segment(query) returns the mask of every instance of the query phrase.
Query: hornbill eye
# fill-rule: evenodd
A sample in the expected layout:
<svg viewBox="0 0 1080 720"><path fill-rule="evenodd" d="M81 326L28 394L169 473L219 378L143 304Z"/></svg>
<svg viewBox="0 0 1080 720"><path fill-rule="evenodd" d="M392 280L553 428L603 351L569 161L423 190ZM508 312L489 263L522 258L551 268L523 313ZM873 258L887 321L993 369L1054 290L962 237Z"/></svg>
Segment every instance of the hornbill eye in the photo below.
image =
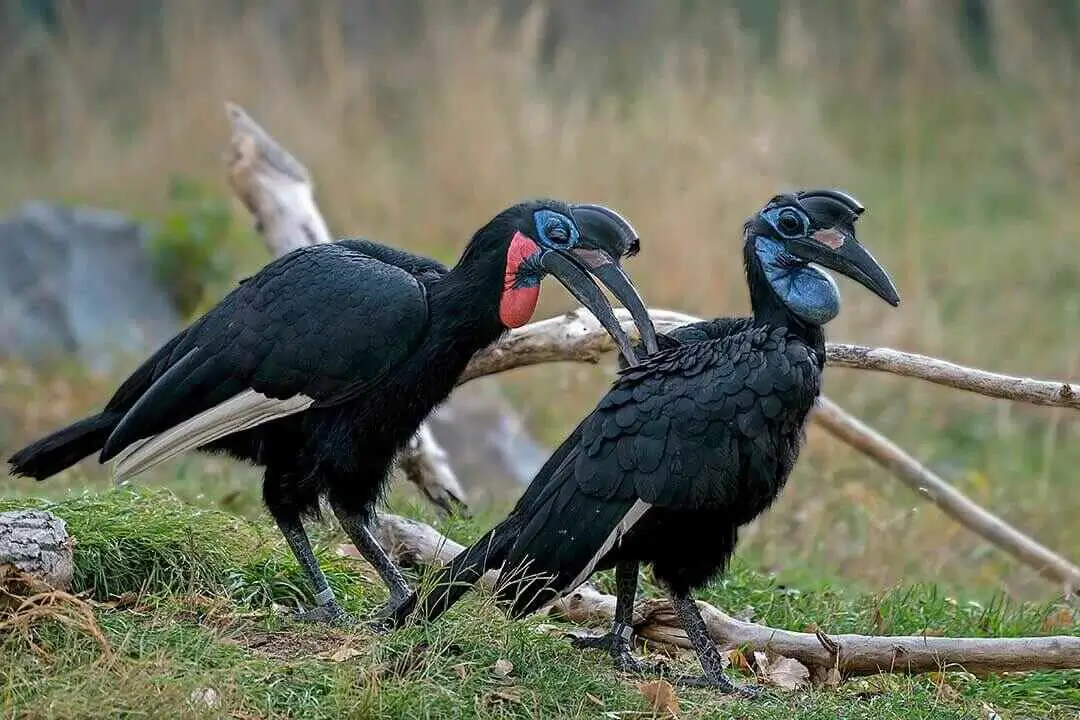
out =
<svg viewBox="0 0 1080 720"><path fill-rule="evenodd" d="M799 237L805 235L807 230L806 224L804 220L796 211L789 209L784 209L779 215L777 221L777 229L784 235L788 237Z"/></svg>
<svg viewBox="0 0 1080 720"><path fill-rule="evenodd" d="M567 229L562 223L556 222L551 222L544 229L545 234L550 243L564 245L569 242L569 233Z"/></svg>

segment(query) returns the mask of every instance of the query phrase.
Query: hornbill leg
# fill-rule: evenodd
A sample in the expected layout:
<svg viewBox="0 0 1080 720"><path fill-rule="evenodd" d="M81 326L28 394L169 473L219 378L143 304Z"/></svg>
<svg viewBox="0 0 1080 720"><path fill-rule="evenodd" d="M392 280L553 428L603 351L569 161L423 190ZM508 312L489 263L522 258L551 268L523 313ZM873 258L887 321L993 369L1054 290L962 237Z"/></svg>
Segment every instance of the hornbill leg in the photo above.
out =
<svg viewBox="0 0 1080 720"><path fill-rule="evenodd" d="M372 628L378 630L387 630L396 625L400 625L415 606L416 597L399 569L391 560L371 533L365 522L357 515L347 512L336 504L330 503L343 529L361 554L376 570L391 594L387 603L375 613Z"/></svg>
<svg viewBox="0 0 1080 720"><path fill-rule="evenodd" d="M616 566L616 604L611 631L601 636L571 636L570 641L576 647L582 649L601 649L607 651L612 657L617 668L623 671L639 674L646 674L658 670L654 666L645 664L632 656L630 649L630 641L633 635L632 616L637 587L638 573L638 563L634 561L621 561Z"/></svg>
<svg viewBox="0 0 1080 720"><path fill-rule="evenodd" d="M357 622L351 615L345 612L337 602L324 574L317 561L302 523L298 516L284 518L280 517L276 518L276 522L297 560L307 575L315 592L316 607L296 614L295 618L301 621L352 625Z"/></svg>
<svg viewBox="0 0 1080 720"><path fill-rule="evenodd" d="M669 588L668 593L677 617L693 646L699 659L704 676L683 676L674 679L677 685L714 688L725 694L736 694L746 697L755 697L759 692L758 688L747 686L736 686L724 674L721 656L708 634L707 627L693 598L687 593L674 591Z"/></svg>

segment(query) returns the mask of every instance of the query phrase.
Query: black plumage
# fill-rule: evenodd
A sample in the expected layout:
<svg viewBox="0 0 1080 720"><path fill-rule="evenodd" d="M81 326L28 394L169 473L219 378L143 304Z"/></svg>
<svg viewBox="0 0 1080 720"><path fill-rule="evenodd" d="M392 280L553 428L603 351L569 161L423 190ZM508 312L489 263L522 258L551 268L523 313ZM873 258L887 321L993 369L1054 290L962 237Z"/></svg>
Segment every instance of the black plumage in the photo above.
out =
<svg viewBox="0 0 1080 720"><path fill-rule="evenodd" d="M264 466L263 500L313 583L318 606L301 618L350 621L336 602L312 553L301 518L319 515L319 500L324 497L359 550L376 568L392 594L382 617L393 613L409 595L409 587L366 528L374 505L383 489L391 462L433 408L448 396L472 355L512 327L527 321L535 308L541 277L550 272L591 309L629 356L629 343L590 272L597 274L638 317L645 316L644 304L619 266L619 257L638 251L639 241L630 224L608 208L546 200L521 203L500 213L475 234L456 266L449 269L432 260L364 240L349 240L299 249L275 260L241 283L218 304L156 351L118 389L102 411L23 448L10 458L13 473L44 479L98 450L100 463L117 457L117 475L127 478L190 448L223 453ZM650 325L642 332L656 342Z"/></svg>
<svg viewBox="0 0 1080 720"><path fill-rule="evenodd" d="M736 546L739 528L767 509L779 495L798 457L807 417L819 393L825 357L823 325L839 311L839 294L830 277L809 265L812 261L849 275L895 306L900 301L886 273L855 240L854 222L863 209L852 197L836 191L807 191L776 196L744 226L744 256L753 316L700 322L660 336L660 350L623 369L599 404L554 452L507 518L445 567L416 615L430 621L448 607L487 570L501 566L498 599L513 616L530 613L582 583L592 572L615 567L618 604L612 632L578 644L608 649L623 669L642 669L629 653L630 620L639 563L651 564L654 577L668 592L680 621L699 653L705 676L687 680L733 691L691 596L723 571Z"/></svg>

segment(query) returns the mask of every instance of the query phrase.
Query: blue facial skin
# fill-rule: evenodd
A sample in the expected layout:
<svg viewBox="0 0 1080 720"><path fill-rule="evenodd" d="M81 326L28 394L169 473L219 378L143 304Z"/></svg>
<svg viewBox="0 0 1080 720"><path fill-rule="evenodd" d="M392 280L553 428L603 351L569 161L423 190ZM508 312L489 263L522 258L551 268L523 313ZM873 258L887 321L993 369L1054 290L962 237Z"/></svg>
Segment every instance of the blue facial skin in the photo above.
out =
<svg viewBox="0 0 1080 720"><path fill-rule="evenodd" d="M840 307L840 292L835 282L830 276L787 253L780 241L763 236L756 236L755 241L755 251L762 265L766 278L776 294L792 313L808 324L824 325L838 315Z"/></svg>
<svg viewBox="0 0 1080 720"><path fill-rule="evenodd" d="M534 212L533 216L539 245L545 250L554 249L566 250L577 245L581 235L575 223L563 214L547 209L541 209ZM540 262L542 253L537 253L523 260L518 269L514 284L514 288L538 287L547 272ZM556 228L561 228L565 234L566 240L550 237Z"/></svg>
<svg viewBox="0 0 1080 720"><path fill-rule="evenodd" d="M537 231L539 244L545 248L564 249L575 247L578 243L580 236L577 226L571 219L560 213L549 209L541 209L534 212L534 221ZM553 233L556 228L561 228L565 236L558 238L551 237L548 233Z"/></svg>

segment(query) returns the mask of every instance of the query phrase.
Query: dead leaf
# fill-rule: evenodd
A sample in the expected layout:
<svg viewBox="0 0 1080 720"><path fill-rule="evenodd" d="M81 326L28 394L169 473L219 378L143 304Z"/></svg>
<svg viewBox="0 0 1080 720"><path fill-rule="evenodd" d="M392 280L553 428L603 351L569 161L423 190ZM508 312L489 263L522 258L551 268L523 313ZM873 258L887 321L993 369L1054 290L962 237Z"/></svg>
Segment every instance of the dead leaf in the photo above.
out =
<svg viewBox="0 0 1080 720"><path fill-rule="evenodd" d="M1002 716L997 712L995 708L987 703L983 702L981 705L982 717L986 720L1002 720Z"/></svg>
<svg viewBox="0 0 1080 720"><path fill-rule="evenodd" d="M469 669L468 665L464 663L459 663L461 664L454 665L453 669L459 678L463 680L467 678L469 673Z"/></svg>
<svg viewBox="0 0 1080 720"><path fill-rule="evenodd" d="M650 709L655 713L674 718L678 716L680 710L679 703L672 685L666 680L660 679L639 684L638 687L649 703Z"/></svg>
<svg viewBox="0 0 1080 720"><path fill-rule="evenodd" d="M1077 619L1072 609L1065 606L1058 608L1047 616L1042 623L1042 628L1043 632L1050 632L1065 628L1070 628L1077 623Z"/></svg>
<svg viewBox="0 0 1080 720"><path fill-rule="evenodd" d="M516 688L505 688L490 692L484 695L484 702L488 705L494 704L494 701L501 701L515 703L520 703L522 699L522 694L520 689Z"/></svg>
<svg viewBox="0 0 1080 720"><path fill-rule="evenodd" d="M766 670L762 676L766 683L789 691L793 691L809 685L809 671L807 667L795 659L784 657L779 657L769 663Z"/></svg>
<svg viewBox="0 0 1080 720"><path fill-rule="evenodd" d="M753 672L750 663L743 652L738 649L734 649L725 654L730 666L744 672Z"/></svg>
<svg viewBox="0 0 1080 720"><path fill-rule="evenodd" d="M218 705L219 697L217 691L211 687L202 689L198 689L192 692L189 697L189 701L195 705L203 705L212 709Z"/></svg>
<svg viewBox="0 0 1080 720"><path fill-rule="evenodd" d="M549 635L560 634L564 634L566 633L565 629L557 625L546 623L542 623L534 626L534 631L538 634Z"/></svg>
<svg viewBox="0 0 1080 720"><path fill-rule="evenodd" d="M330 653L321 653L318 658L332 661L338 663L344 662L354 657L358 656L362 653L355 648L345 645Z"/></svg>
<svg viewBox="0 0 1080 720"><path fill-rule="evenodd" d="M604 707L605 703L602 699L595 696L590 693L586 692L585 695L587 700L593 704L599 707Z"/></svg>
<svg viewBox="0 0 1080 720"><path fill-rule="evenodd" d="M496 677L503 678L507 677L513 670L514 666L511 661L504 659L499 659L493 664L492 671Z"/></svg>

